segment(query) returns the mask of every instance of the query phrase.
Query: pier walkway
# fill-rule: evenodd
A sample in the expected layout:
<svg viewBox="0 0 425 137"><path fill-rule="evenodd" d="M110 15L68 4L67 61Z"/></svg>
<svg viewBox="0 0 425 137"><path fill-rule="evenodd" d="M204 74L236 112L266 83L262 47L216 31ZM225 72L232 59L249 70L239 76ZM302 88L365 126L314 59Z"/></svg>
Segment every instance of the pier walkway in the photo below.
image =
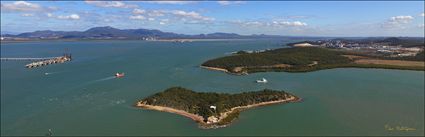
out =
<svg viewBox="0 0 425 137"><path fill-rule="evenodd" d="M42 66L51 65L49 64L63 63L69 61L73 60L72 59L70 54L65 54L65 55L57 57L53 57L35 58L0 58L2 62L3 61L33 61L33 62L26 65L25 66L25 67L30 68L38 67Z"/></svg>
<svg viewBox="0 0 425 137"><path fill-rule="evenodd" d="M43 58L0 58L1 61L38 61L47 60L55 58L58 58L56 57L47 57Z"/></svg>

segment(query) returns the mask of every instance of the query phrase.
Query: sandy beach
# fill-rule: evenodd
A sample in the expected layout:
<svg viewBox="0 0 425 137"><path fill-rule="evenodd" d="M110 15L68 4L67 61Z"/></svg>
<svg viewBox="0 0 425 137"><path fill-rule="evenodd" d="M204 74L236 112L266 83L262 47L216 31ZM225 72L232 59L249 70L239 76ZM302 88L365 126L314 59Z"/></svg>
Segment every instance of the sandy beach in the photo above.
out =
<svg viewBox="0 0 425 137"><path fill-rule="evenodd" d="M161 111L166 112L173 113L184 116L190 118L195 121L201 123L205 123L202 116L196 115L185 111L172 108L168 107L159 106L149 105L140 101L141 102L138 102L136 106L139 107L141 107L147 109Z"/></svg>
<svg viewBox="0 0 425 137"><path fill-rule="evenodd" d="M300 98L294 96L290 96L292 97L282 100L273 101L263 102L259 103L245 106L240 106L232 108L230 111L227 111L220 114L219 122L223 119L227 117L231 112L232 114L235 110L239 110L239 111L260 106L270 105L275 104L282 103L293 102L297 102L301 100Z"/></svg>
<svg viewBox="0 0 425 137"><path fill-rule="evenodd" d="M222 71L228 73L230 72L226 69L213 67L201 66L199 67L211 70Z"/></svg>

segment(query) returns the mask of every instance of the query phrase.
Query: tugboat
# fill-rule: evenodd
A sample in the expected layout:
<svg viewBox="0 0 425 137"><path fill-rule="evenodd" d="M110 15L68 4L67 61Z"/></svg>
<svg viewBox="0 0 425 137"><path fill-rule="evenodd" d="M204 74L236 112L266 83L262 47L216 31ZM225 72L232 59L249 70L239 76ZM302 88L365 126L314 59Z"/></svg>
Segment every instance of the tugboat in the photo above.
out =
<svg viewBox="0 0 425 137"><path fill-rule="evenodd" d="M267 83L268 81L264 78L260 79L262 80L256 80L256 83Z"/></svg>
<svg viewBox="0 0 425 137"><path fill-rule="evenodd" d="M115 75L115 79L116 78L124 77L124 73L116 73Z"/></svg>

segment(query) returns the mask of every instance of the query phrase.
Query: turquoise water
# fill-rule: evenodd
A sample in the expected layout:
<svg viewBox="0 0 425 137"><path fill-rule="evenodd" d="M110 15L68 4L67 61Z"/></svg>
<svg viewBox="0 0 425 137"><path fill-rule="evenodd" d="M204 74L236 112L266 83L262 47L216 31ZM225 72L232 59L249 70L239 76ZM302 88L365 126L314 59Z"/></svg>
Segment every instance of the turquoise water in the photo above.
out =
<svg viewBox="0 0 425 137"><path fill-rule="evenodd" d="M291 73L279 72L257 73L244 76L229 75L221 72L205 70L198 67L202 62L236 50L279 48L286 42L293 42L289 40L252 40L224 41L202 41L187 43L152 42L134 41L82 41L66 42L60 41L17 43L1 43L1 57L47 57L61 55L66 48L72 53L74 60L70 62L32 69L23 68L27 62L1 62L1 135L45 135L51 128L54 135L424 135L424 71L416 71L373 69L360 69L350 68L325 70L307 73ZM257 90L265 88L286 90L304 99L303 102L268 106L249 110L241 113L240 118L227 128L207 130L198 128L196 123L187 118L173 114L139 109L132 106L137 100L172 86L180 86L199 91L232 92ZM389 131L384 128L385 125L415 128L415 131ZM252 81L264 77L270 81L266 84L257 84ZM126 76L119 79L110 78L117 72L125 72Z"/></svg>

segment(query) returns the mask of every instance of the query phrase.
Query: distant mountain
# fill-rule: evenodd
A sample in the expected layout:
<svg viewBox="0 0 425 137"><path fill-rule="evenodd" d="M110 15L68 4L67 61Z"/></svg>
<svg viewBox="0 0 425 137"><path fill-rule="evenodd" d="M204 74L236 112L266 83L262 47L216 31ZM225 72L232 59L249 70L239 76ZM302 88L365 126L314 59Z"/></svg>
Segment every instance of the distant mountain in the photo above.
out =
<svg viewBox="0 0 425 137"><path fill-rule="evenodd" d="M13 35L20 34L18 32L4 31L0 31L0 34L3 35Z"/></svg>
<svg viewBox="0 0 425 137"><path fill-rule="evenodd" d="M277 36L265 35L241 35L233 33L218 33L220 32L208 34L190 35L180 34L169 32L164 32L159 30L143 29L119 29L108 26L104 27L97 27L91 28L85 31L55 31L47 30L31 32L23 33L15 35L2 35L2 37L22 38L29 39L140 39L148 37L153 37L161 39L180 38L216 39L220 38L242 38L265 37L275 37Z"/></svg>
<svg viewBox="0 0 425 137"><path fill-rule="evenodd" d="M202 37L209 38L220 38L224 37L229 38L235 38L240 37L242 36L234 33L222 33L216 32L218 33L205 34L201 35Z"/></svg>
<svg viewBox="0 0 425 137"><path fill-rule="evenodd" d="M68 32L60 31L56 31L45 30L41 31L37 31L33 32L23 33L16 35L17 37L24 38L33 38L50 37L57 37L55 38L61 37L67 33Z"/></svg>

